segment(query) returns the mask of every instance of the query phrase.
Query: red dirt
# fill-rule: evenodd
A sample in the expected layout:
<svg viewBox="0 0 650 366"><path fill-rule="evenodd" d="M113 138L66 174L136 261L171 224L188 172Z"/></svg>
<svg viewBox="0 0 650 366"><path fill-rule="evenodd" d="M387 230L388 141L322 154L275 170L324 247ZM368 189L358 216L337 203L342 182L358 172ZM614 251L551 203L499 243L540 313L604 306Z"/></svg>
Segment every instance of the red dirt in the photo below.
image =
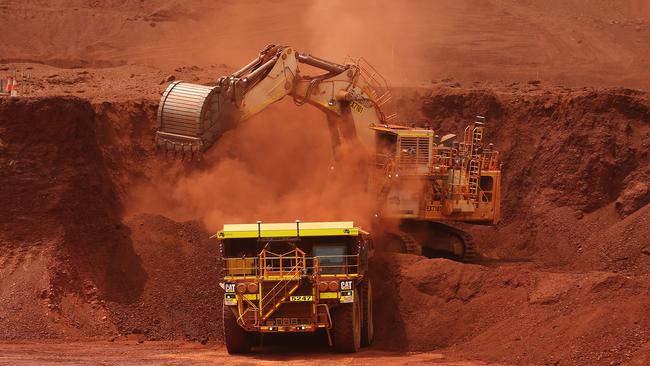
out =
<svg viewBox="0 0 650 366"><path fill-rule="evenodd" d="M256 51L272 41L286 43L328 59L339 60L347 56L363 56L377 66L393 84L419 85L424 81L454 78L462 82L542 80L552 85L649 88L650 80L647 70L650 63L650 49L644 47L650 40L650 6L643 0L565 0L503 0L415 1L403 2L362 0L353 4L340 0L311 1L308 5L299 0L285 0L280 6L276 2L248 0L215 2L211 0L174 1L166 0L128 1L30 0L26 1L6 1L2 8L4 28L13 30L0 36L1 59L5 61L37 62L62 68L79 67L106 68L112 66L134 67L136 78L143 66L171 70L180 65L197 65L203 67L217 63L235 66L246 64Z"/></svg>
<svg viewBox="0 0 650 366"><path fill-rule="evenodd" d="M2 337L12 339L70 336L88 336L141 333L152 339L220 339L216 323L207 321L220 313L216 247L197 223L176 223L160 217L143 215L124 218L122 200L126 186L141 176L148 163L153 164L156 159L150 137L150 125L155 107L141 102L94 105L76 98L49 98L45 99L5 99L0 101L1 114L14 116L2 121L3 165L7 168L2 176L2 198L6 208L2 213L3 274L2 303L7 315L0 318L5 324Z"/></svg>
<svg viewBox="0 0 650 366"><path fill-rule="evenodd" d="M240 365L279 363L294 366L335 363L340 365L381 364L388 362L392 365L432 364L451 366L499 366L479 361L458 360L439 353L429 353L411 354L363 349L352 357L348 355L323 352L322 348L304 349L287 348L278 353L278 348L268 348L251 355L229 355L224 346L211 345L207 347L196 343L170 342L137 342L133 340L121 340L113 343L97 341L71 342L0 342L0 348L3 352L0 356L0 363L14 366L31 365L49 365L56 364L93 366L98 364L159 365L213 365L223 363L232 363Z"/></svg>
<svg viewBox="0 0 650 366"><path fill-rule="evenodd" d="M628 211L616 205L636 183L647 181L648 103L646 93L616 90L460 89L441 85L435 89L402 91L403 97L423 107L412 116L428 120L446 130L455 130L477 110L485 111L491 125L489 137L504 154L504 220L498 227L471 227L486 258L484 265L467 265L406 255L384 254L375 262L378 306L378 349L428 351L443 349L446 354L495 362L536 363L570 362L580 364L619 362L644 356L641 350L648 341L649 269L648 240L648 196L628 197ZM3 221L3 283L1 295L5 339L115 336L132 334L143 340L176 339L219 341L219 297L216 243L207 239L208 233L197 223L178 223L157 215L124 214L124 200L132 200L131 188L157 184L163 169L174 182L187 169L201 175L214 169L211 156L194 168L156 156L151 138L155 106L148 102L132 102L92 104L77 98L2 99L0 112L21 117L2 121L3 165L8 167L4 180L3 201L8 203ZM607 170L617 172L607 181L594 181L603 171L581 162L585 160L605 163L611 159ZM232 158L253 165L255 156L226 142ZM237 130L241 137L256 139L265 120L252 120L251 127ZM311 186L293 186L291 195L310 195ZM237 194L213 203L219 206L237 205ZM259 190L275 189L277 182L257 182ZM565 151L575 151L586 159L564 159ZM244 192L231 185L216 191ZM243 212L253 213L264 207L264 202ZM558 100L550 112L547 99ZM303 140L298 134L286 146ZM38 191L39 202L28 201ZM204 224L215 219L204 215ZM39 222L39 231L28 217ZM327 155L313 155L317 162ZM571 125L554 121L573 120ZM305 206L295 205L296 214Z"/></svg>
<svg viewBox="0 0 650 366"><path fill-rule="evenodd" d="M4 32L0 39L6 69L17 67L32 74L31 98L0 98L0 308L0 339L68 342L72 339L114 339L118 341L185 340L208 343L209 348L221 342L217 243L206 238L224 222L308 219L367 219L370 206L354 177L354 165L331 172L331 153L323 116L311 109L293 109L285 102L230 132L199 162L182 162L157 155L153 144L156 104L167 75L204 84L248 60L265 42L281 40L335 61L347 54L366 56L396 84L408 85L394 91L402 116L416 123L428 122L440 131L457 132L478 113L488 117L488 137L503 156L503 221L495 227L469 227L485 260L473 265L383 252L372 265L376 289L377 341L368 362L433 362L428 355L396 356L383 351L442 351L444 360L465 359L515 364L642 365L650 363L650 98L646 92L621 87L649 88L648 7L643 1L476 1L389 3L342 12L344 3L314 2L307 8L289 0L294 13L270 3L227 2L217 9L208 1L174 2L44 2L34 0L2 4L6 27L24 32ZM51 346L51 350L75 352L90 363L109 357L101 345L86 355L74 343ZM26 348L5 342L0 348L12 351L9 363L41 360ZM224 355L170 350L176 356L197 361ZM321 42L319 25L334 22L338 24L329 40ZM146 361L149 356L128 347L126 354ZM57 29L47 37L36 37L36 29Z"/></svg>

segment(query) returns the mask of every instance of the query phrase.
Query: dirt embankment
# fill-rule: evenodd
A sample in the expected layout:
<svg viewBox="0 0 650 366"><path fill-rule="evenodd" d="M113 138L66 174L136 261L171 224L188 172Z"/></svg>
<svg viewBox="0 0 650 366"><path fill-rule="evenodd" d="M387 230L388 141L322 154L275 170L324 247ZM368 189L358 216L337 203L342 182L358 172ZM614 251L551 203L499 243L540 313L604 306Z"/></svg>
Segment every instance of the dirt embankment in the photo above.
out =
<svg viewBox="0 0 650 366"><path fill-rule="evenodd" d="M451 85L432 90L409 91L397 98L402 105L422 106L410 116L422 124L429 123L441 131L458 131L478 113L489 118L486 140L494 142L503 155L503 221L496 227L468 227L479 243L479 249L486 258L483 265L464 265L440 259L425 259L401 255L381 259L380 268L393 268L389 273L377 272L382 293L389 298L378 329L382 340L395 339L388 334L399 334L398 341L384 344L401 349L427 350L447 346L451 353L488 360L540 364L643 364L647 359L650 294L650 231L650 194L646 186L650 180L650 100L645 93L628 90L546 90L532 85L516 89L461 89ZM388 312L394 305L400 310Z"/></svg>
<svg viewBox="0 0 650 366"><path fill-rule="evenodd" d="M389 349L426 351L443 348L446 353L488 361L507 362L518 364L576 364L583 365L618 364L632 360L641 361L647 358L642 349L648 345L650 320L647 310L650 305L649 278L624 275L606 272L564 272L552 270L541 271L518 264L507 264L496 266L465 265L441 259L426 259L404 255L395 255L381 261L383 268L391 268L390 277L380 276L391 283L388 289L384 284L378 294L388 298L398 311L388 311L382 302L378 303L380 345Z"/></svg>
<svg viewBox="0 0 650 366"><path fill-rule="evenodd" d="M490 257L506 259L528 259L547 266L565 266L580 270L621 270L629 273L648 274L649 257L642 252L648 248L647 205L650 201L650 101L646 93L631 90L557 89L548 90L529 85L516 91L483 89L467 90L444 87L424 96L421 118L429 120L431 124L443 131L457 131L476 114L484 114L488 119L487 140L495 143L503 158L503 220L496 229L475 228L483 249Z"/></svg>
<svg viewBox="0 0 650 366"><path fill-rule="evenodd" d="M143 102L92 105L78 98L46 98L32 100L0 99L1 176L0 182L4 188L0 193L4 208L0 222L1 261L0 308L1 337L14 339L60 337L110 336L119 334L142 333L151 339L170 338L215 339L220 337L215 324L206 318L218 318L219 298L215 261L216 247L197 223L177 223L155 216L123 217L123 197L128 186L142 177L149 164L155 164L151 134L156 105Z"/></svg>
<svg viewBox="0 0 650 366"><path fill-rule="evenodd" d="M546 89L533 85L508 88L466 89L441 84L433 89L401 92L398 100L414 122L429 122L442 131L456 132L477 114L485 114L489 124L487 140L494 141L504 158L503 222L496 227L471 227L486 261L480 265L466 265L444 260L389 254L376 259L377 348L400 350L445 350L452 354L483 360L543 364L607 364L647 360L650 297L648 223L648 151L650 144L648 95L628 90L580 90ZM125 214L125 206L133 196L132 187L160 184L160 177L179 177L184 172L210 169L210 161L190 166L156 156L153 141L155 104L150 102L89 103L77 98L1 99L0 104L0 163L3 169L1 198L8 208L1 212L0 322L3 338L113 337L119 334L134 334L143 339L220 340L219 317L221 299L216 261L216 245L198 222L176 222L156 214ZM255 153L229 157L240 166L255 167ZM283 183L281 192L314 189L292 180ZM242 128L239 138L258 136L259 130ZM288 134L288 146L295 146L304 135ZM260 191L275 187L263 181L256 181ZM242 152L232 140L227 153ZM221 202L220 209L227 215L230 206ZM250 146L265 142L255 137Z"/></svg>

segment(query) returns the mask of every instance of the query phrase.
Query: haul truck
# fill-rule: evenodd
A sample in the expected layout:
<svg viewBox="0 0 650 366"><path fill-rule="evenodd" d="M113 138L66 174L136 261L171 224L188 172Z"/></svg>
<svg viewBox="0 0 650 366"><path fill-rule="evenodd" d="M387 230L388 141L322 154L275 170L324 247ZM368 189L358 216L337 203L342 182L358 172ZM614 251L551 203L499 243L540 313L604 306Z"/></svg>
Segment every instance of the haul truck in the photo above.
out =
<svg viewBox="0 0 650 366"><path fill-rule="evenodd" d="M227 351L232 354L249 352L256 341L271 333L311 333L322 331L326 333L329 344L342 352L356 352L360 347L371 344L373 337L372 287L368 274L368 261L373 253L373 244L369 234L351 222L297 222L291 223L267 223L224 225L223 229L214 235L220 242L220 250L223 263L223 284L224 290L223 321Z"/></svg>

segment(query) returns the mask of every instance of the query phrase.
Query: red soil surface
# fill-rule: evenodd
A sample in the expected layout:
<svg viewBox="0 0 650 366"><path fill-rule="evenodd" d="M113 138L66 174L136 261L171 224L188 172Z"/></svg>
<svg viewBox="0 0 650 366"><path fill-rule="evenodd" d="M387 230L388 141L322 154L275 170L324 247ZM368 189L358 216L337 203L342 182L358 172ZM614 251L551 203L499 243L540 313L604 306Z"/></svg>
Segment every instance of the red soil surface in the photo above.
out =
<svg viewBox="0 0 650 366"><path fill-rule="evenodd" d="M470 227L486 260L482 265L466 265L445 260L384 253L376 261L378 323L378 349L424 351L441 350L452 355L494 362L533 363L569 362L580 364L619 362L647 358L650 294L648 224L648 194L635 193L648 179L649 105L646 93L623 90L572 90L500 88L461 89L440 85L434 89L401 91L401 97L422 108L412 112L413 118L429 119L436 127L454 132L476 111L484 111L490 122L489 137L504 154L504 220L496 227ZM133 198L129 188L160 184L161 169L167 172L167 179L184 181L225 161L209 157L194 167L156 155L152 142L155 105L147 101L92 104L78 98L54 98L36 99L3 99L0 112L16 117L2 120L3 163L3 203L3 283L0 295L4 339L132 336L142 340L184 339L204 341L220 341L218 271L215 246L200 223L178 223L155 214L125 214L125 205ZM238 204L237 186L223 186L231 201L215 201L221 206ZM314 194L311 187L293 183L290 197ZM254 164L244 149L230 149L231 158ZM256 138L258 128L239 130L243 137ZM263 204L239 215L257 213ZM607 180L600 179L604 171L611 172ZM294 205L292 215L305 207ZM252 120L253 127L266 121Z"/></svg>
<svg viewBox="0 0 650 366"><path fill-rule="evenodd" d="M498 364L455 359L439 353L425 353L411 354L363 349L352 357L345 354L335 354L324 352L322 348L308 349L285 348L279 353L277 348L267 348L251 355L229 355L224 346L204 346L194 343L172 341L152 342L137 342L133 340L121 340L113 343L97 341L71 342L62 343L58 342L37 343L33 342L0 342L0 348L4 351L0 356L0 363L18 366L39 364L40 365L55 365L59 364L93 366L98 364L141 365L177 365L181 366L194 365L208 366L223 363L233 363L239 365L262 364L284 364L294 366L335 363L341 365L376 364L406 365L421 364L430 364L452 366L494 366Z"/></svg>
<svg viewBox="0 0 650 366"><path fill-rule="evenodd" d="M650 362L650 98L646 92L621 87L649 88L649 59L650 9L643 1L470 1L387 3L380 6L356 3L352 12L339 2L288 2L281 8L273 2L228 2L215 7L213 2L29 1L0 4L7 28L23 30L1 34L0 45L6 73L17 67L33 75L28 89L33 98L0 98L0 340L97 339L118 341L183 340L206 342L212 347L221 342L217 243L206 238L224 222L296 219L367 219L369 203L360 199L348 167L332 174L330 150L324 118L311 109L292 110L284 102L227 134L201 161L188 163L157 155L153 144L156 104L168 76L205 84L247 60L264 44L278 40L336 61L347 54L365 56L402 88L394 90L401 115L415 123L427 122L442 132L457 132L478 113L488 117L488 137L503 156L503 221L495 227L469 227L485 260L472 265L393 253L380 253L373 266L377 312L377 362L396 361L382 351L436 351L448 358L519 364L646 365ZM20 345L1 343L0 348L13 352L7 363L23 362ZM89 361L106 359L107 352L93 346ZM399 362L434 362L421 355L400 357ZM207 355L181 352L176 355L200 361ZM319 25L337 22L329 38ZM130 348L123 352L137 358L150 357ZM73 352L79 346L51 346ZM355 202L353 210L339 202Z"/></svg>

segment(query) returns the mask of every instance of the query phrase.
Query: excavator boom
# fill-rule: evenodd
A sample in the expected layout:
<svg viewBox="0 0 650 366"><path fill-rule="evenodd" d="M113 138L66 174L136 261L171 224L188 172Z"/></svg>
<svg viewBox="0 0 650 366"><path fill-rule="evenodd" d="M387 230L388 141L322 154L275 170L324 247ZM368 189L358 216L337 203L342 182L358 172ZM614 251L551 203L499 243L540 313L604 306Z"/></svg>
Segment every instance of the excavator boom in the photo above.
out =
<svg viewBox="0 0 650 366"><path fill-rule="evenodd" d="M291 96L297 105L310 104L322 110L327 116L334 150L343 141L357 141L369 151L373 145L374 138L369 126L384 124L393 117L384 115L381 106L389 99L388 90L384 80L376 78L377 73L370 67L363 68L361 60L354 61L341 65L308 54L296 52L293 48L286 46L269 45L261 51L257 58L233 74L219 78L215 86L205 86L178 81L170 84L161 99L158 114L159 130L156 135L157 145L176 152L191 153L207 150L224 132L287 96ZM302 75L298 64L309 65L326 72L315 76Z"/></svg>

